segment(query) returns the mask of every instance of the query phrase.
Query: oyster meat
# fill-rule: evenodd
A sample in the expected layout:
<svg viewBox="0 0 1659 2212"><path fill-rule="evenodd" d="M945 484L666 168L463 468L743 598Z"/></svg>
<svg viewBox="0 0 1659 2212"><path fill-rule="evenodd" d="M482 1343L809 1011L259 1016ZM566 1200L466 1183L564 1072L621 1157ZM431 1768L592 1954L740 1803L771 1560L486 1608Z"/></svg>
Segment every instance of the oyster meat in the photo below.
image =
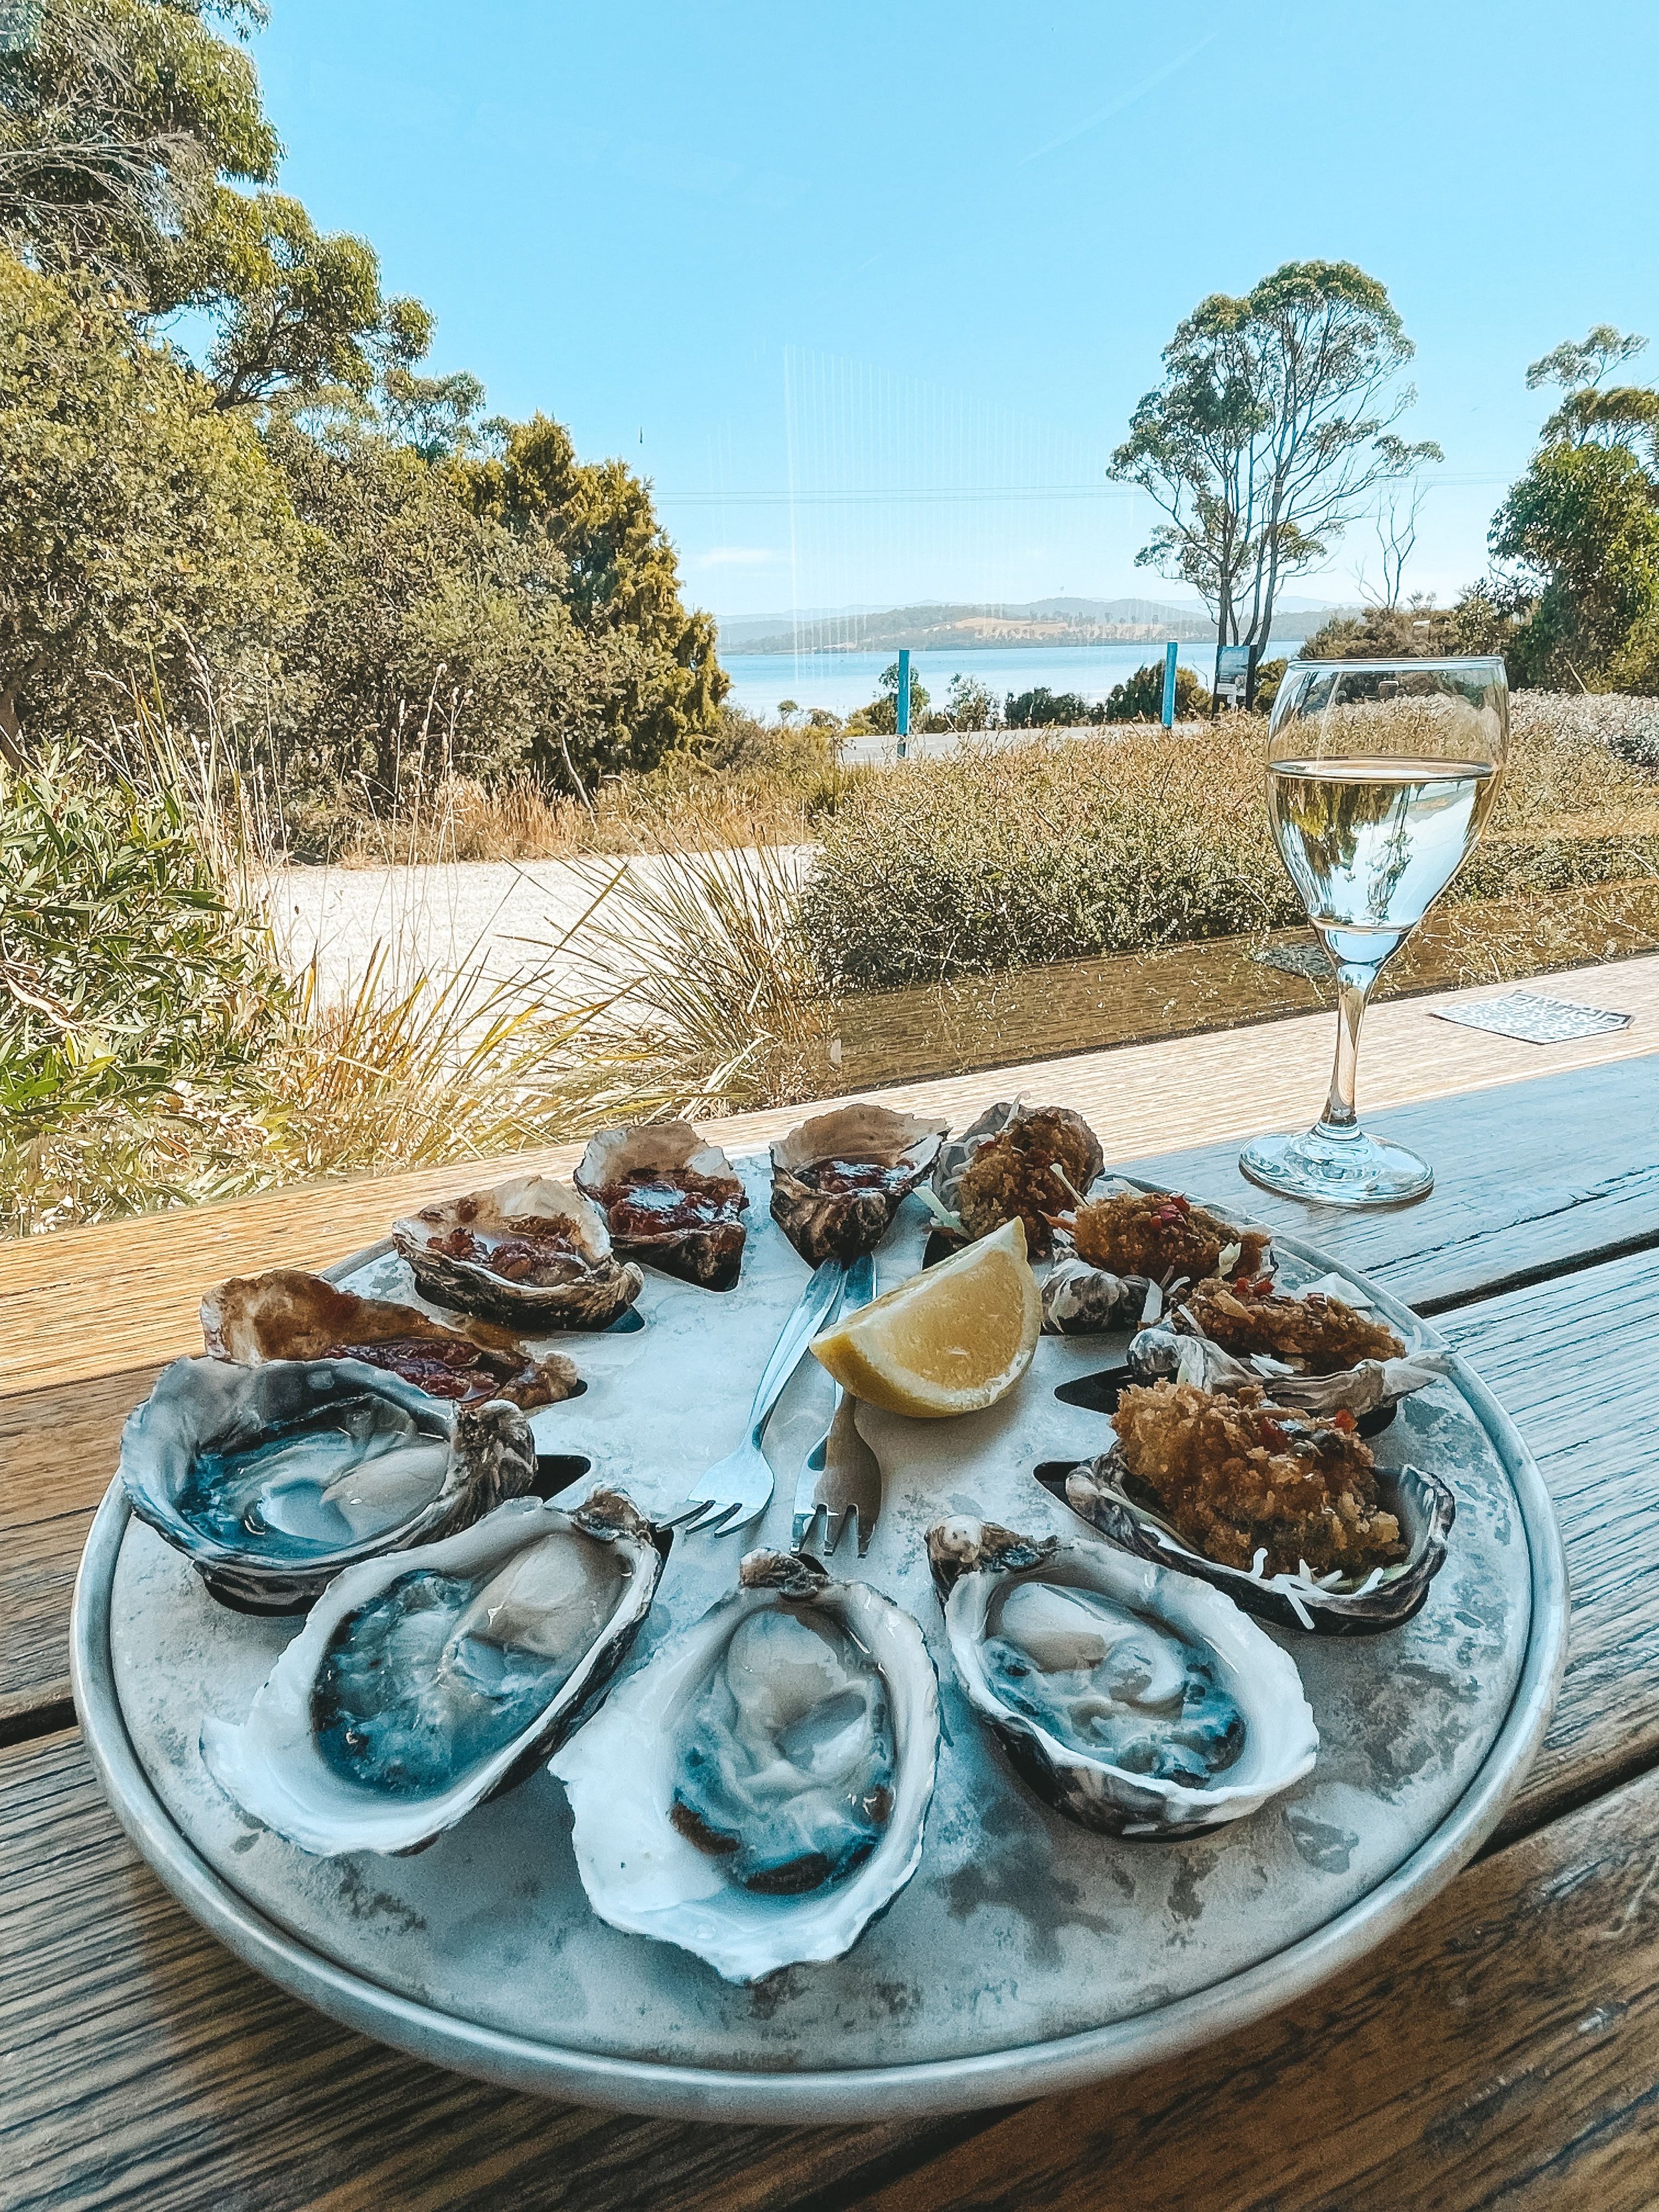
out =
<svg viewBox="0 0 1659 2212"><path fill-rule="evenodd" d="M216 1598L240 1609L283 1613L304 1609L348 1564L451 1534L531 1487L536 1475L535 1444L521 1410L500 1399L476 1407L437 1399L397 1376L356 1360L273 1361L253 1366L206 1357L173 1362L124 1428L119 1473L132 1510L191 1562Z"/></svg>
<svg viewBox="0 0 1659 2212"><path fill-rule="evenodd" d="M1064 1493L1071 1507L1124 1549L1210 1583L1250 1612L1283 1626L1330 1634L1372 1633L1401 1625L1419 1611L1444 1558L1455 1504L1445 1483L1421 1469L1379 1468L1347 1408L1327 1416L1271 1402L1255 1381L1218 1394L1180 1379L1124 1389L1113 1419L1118 1439L1109 1454L1069 1471Z"/></svg>
<svg viewBox="0 0 1659 2212"><path fill-rule="evenodd" d="M393 1240L414 1275L417 1290L434 1304L535 1334L559 1329L602 1330L638 1297L643 1280L639 1267L616 1258L603 1213L577 1188L536 1176L526 1176L426 1209L393 1224Z"/></svg>
<svg viewBox="0 0 1659 2212"><path fill-rule="evenodd" d="M920 1183L933 1165L947 1127L872 1104L856 1103L809 1119L772 1146L772 1214L799 1253L814 1267L832 1258L848 1265L877 1245L888 1231L905 1196Z"/></svg>
<svg viewBox="0 0 1659 2212"><path fill-rule="evenodd" d="M1264 1386L1277 1403L1301 1413L1330 1416L1341 1410L1355 1415L1361 1435L1375 1434L1388 1423L1400 1401L1451 1373L1450 1356L1424 1346L1407 1357L1364 1358L1352 1367L1332 1371L1299 1371L1264 1353L1238 1358L1203 1333L1194 1318L1194 1309L1182 1307L1163 1322L1142 1328L1129 1343L1127 1365L1138 1384L1168 1380L1191 1383L1208 1392L1236 1393L1247 1383Z"/></svg>
<svg viewBox="0 0 1659 2212"><path fill-rule="evenodd" d="M1072 1255L1057 1255L1042 1285L1042 1330L1050 1334L1085 1335L1129 1328L1156 1318L1163 1312L1163 1297L1158 1286L1144 1276L1115 1274L1090 1265Z"/></svg>
<svg viewBox="0 0 1659 2212"><path fill-rule="evenodd" d="M954 1667L971 1705L993 1729L1022 1778L1047 1803L1089 1827L1133 1837L1192 1832L1248 1815L1310 1771L1318 1738L1294 1663L1231 1603L1200 1586L1100 1545L1030 1538L965 1517L935 1526L927 1540Z"/></svg>
<svg viewBox="0 0 1659 2212"><path fill-rule="evenodd" d="M607 1130L592 1139L574 1174L575 1183L605 1213L614 1249L623 1261L636 1261L712 1290L728 1290L738 1281L746 1233L742 1217L748 1196L726 1154L686 1121L675 1121Z"/></svg>
<svg viewBox="0 0 1659 2212"><path fill-rule="evenodd" d="M682 1945L732 1981L756 1981L787 1965L841 1957L915 1873L938 1759L937 1684L920 1630L910 1616L867 1584L837 1583L812 1559L758 1552L743 1560L738 1589L623 1685L595 1720L551 1762L571 1798L577 1866L593 1911L615 1927Z"/></svg>
<svg viewBox="0 0 1659 2212"><path fill-rule="evenodd" d="M436 1322L419 1308L392 1301L362 1297L302 1270L273 1270L252 1278L233 1278L210 1290L202 1301L201 1316L205 1347L215 1357L250 1364L276 1359L356 1359L398 1375L434 1395L472 1406L499 1397L529 1409L562 1401L582 1389L574 1364L557 1352L536 1358L508 1331L479 1320L459 1330Z"/></svg>
<svg viewBox="0 0 1659 2212"><path fill-rule="evenodd" d="M203 1756L216 1780L244 1810L305 1850L325 1856L362 1850L396 1854L421 1849L481 1802L525 1778L592 1708L625 1655L651 1604L669 1542L620 1492L599 1490L574 1511L527 1498L508 1503L461 1534L399 1556L363 1563L339 1577L283 1656L240 1727L210 1720L203 1727Z"/></svg>
<svg viewBox="0 0 1659 2212"><path fill-rule="evenodd" d="M1018 1215L1025 1224L1028 1249L1033 1260L1048 1258L1054 1250L1056 1224L1085 1194L1103 1168L1103 1153L1097 1136L1081 1115L1066 1107L1030 1108L1017 1100L993 1104L958 1138L942 1148L933 1168L933 1187L942 1212L957 1216L966 1236L977 1240Z"/></svg>

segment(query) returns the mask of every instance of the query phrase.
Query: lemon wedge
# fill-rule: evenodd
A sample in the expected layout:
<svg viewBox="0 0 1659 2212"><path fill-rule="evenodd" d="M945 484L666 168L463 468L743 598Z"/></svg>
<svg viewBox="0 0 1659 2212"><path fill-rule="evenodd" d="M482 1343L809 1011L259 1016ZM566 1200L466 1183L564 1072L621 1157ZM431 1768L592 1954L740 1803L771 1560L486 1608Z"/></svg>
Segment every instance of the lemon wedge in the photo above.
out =
<svg viewBox="0 0 1659 2212"><path fill-rule="evenodd" d="M885 1410L917 1418L939 1419L984 1409L1003 1397L1024 1375L1032 1358L1042 1322L1039 1290L1028 1261L1024 1223L1018 1218L856 1310L812 1341L810 1349L827 1370L853 1395Z"/></svg>

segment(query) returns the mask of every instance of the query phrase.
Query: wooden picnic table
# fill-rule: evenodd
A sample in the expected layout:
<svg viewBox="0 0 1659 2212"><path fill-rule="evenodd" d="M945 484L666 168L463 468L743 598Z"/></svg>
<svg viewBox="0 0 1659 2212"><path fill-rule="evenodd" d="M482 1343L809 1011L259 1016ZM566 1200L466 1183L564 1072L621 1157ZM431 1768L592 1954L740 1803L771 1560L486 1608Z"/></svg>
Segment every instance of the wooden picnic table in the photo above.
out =
<svg viewBox="0 0 1659 2212"><path fill-rule="evenodd" d="M435 2070L343 2031L241 1966L173 1903L128 1845L100 1795L76 1731L67 1685L67 1601L85 1529L113 1468L119 1424L165 1358L191 1348L200 1288L231 1270L328 1261L377 1233L410 1196L477 1180L465 1167L324 1188L0 1247L0 2206L346 2211L360 2207L776 2208L991 2206L1272 2208L1647 2207L1659 2196L1659 1058L1514 1047L1468 1079L1487 1085L1374 1117L1436 1162L1438 1187L1420 1206L1345 1219L1246 1194L1232 1138L1130 1161L1113 1143L1140 1121L1129 1054L1057 1063L1024 1091L1084 1105L1107 1137L1109 1159L1294 1227L1436 1316L1516 1419L1556 1498L1575 1590L1571 1659L1544 1752L1491 1845L1401 1936L1285 2013L1179 2061L1025 2107L918 2124L782 2130L670 2124L556 2106ZM1154 1121L1170 1145L1261 1118L1204 1090ZM1401 1011L1398 1095L1413 1095L1411 1070L1465 1048L1443 1025L1413 1030ZM1297 1064L1297 1023L1235 1038L1231 1066ZM721 1132L729 1145L767 1135L793 1117L770 1115ZM989 1076L964 1087L981 1100L1012 1085Z"/></svg>

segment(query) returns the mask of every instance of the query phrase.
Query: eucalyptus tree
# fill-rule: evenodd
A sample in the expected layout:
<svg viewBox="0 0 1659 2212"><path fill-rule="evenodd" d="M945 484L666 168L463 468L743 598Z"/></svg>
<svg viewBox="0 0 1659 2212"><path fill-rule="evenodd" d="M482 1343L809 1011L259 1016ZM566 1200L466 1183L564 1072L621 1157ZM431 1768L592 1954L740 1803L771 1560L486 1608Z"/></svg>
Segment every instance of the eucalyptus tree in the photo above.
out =
<svg viewBox="0 0 1659 2212"><path fill-rule="evenodd" d="M1139 403L1109 473L1146 491L1166 516L1137 559L1197 588L1217 623L1218 645L1246 645L1255 664L1271 635L1276 599L1286 580L1321 561L1349 523L1368 510L1378 490L1442 457L1433 442L1407 443L1394 429L1417 395L1399 376L1414 350L1383 286L1350 263L1288 262L1241 297L1212 295L1181 323L1163 356L1164 380Z"/></svg>

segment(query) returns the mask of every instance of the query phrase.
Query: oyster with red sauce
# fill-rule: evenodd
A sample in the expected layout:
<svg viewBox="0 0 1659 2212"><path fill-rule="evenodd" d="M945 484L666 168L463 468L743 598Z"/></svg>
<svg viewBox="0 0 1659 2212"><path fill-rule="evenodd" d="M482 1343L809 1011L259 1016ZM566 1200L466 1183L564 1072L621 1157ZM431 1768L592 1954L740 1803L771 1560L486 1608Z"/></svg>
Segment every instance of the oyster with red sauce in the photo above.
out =
<svg viewBox="0 0 1659 2212"><path fill-rule="evenodd" d="M604 1212L614 1249L622 1260L636 1261L712 1290L727 1291L738 1281L746 1237L743 1216L748 1195L725 1153L684 1120L622 1127L600 1133L590 1142L574 1173L575 1184Z"/></svg>
<svg viewBox="0 0 1659 2212"><path fill-rule="evenodd" d="M903 1200L929 1174L947 1131L947 1126L860 1102L809 1119L774 1144L771 1212L801 1256L814 1268L832 1257L848 1264L874 1248L888 1231Z"/></svg>
<svg viewBox="0 0 1659 2212"><path fill-rule="evenodd" d="M527 1175L428 1208L393 1224L392 1236L421 1294L436 1304L537 1335L563 1329L598 1330L607 1327L637 1299L644 1280L639 1267L616 1257L603 1213L575 1187Z"/></svg>
<svg viewBox="0 0 1659 2212"><path fill-rule="evenodd" d="M439 1322L418 1308L398 1302L361 1297L306 1271L280 1269L219 1283L202 1300L201 1318L206 1350L217 1358L253 1365L273 1360L354 1359L395 1374L433 1396L470 1406L505 1398L526 1411L562 1401L582 1388L573 1363L557 1352L537 1358L506 1328L477 1319L457 1329Z"/></svg>

